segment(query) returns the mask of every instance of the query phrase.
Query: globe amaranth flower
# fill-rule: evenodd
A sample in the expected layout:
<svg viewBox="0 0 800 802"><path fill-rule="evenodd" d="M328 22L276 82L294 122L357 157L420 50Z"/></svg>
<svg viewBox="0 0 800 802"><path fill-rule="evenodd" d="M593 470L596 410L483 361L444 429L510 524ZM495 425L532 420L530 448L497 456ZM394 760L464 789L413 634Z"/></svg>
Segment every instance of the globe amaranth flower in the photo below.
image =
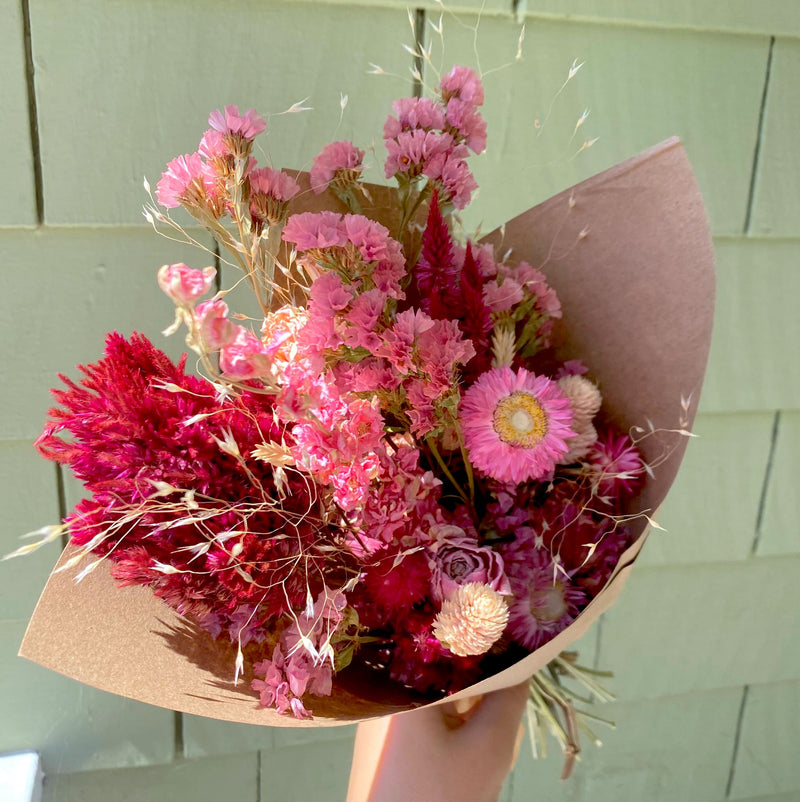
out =
<svg viewBox="0 0 800 802"><path fill-rule="evenodd" d="M458 587L451 597L444 602L434 622L433 635L454 654L463 657L484 654L501 638L507 622L509 614L504 597L487 585L475 581Z"/></svg>
<svg viewBox="0 0 800 802"><path fill-rule="evenodd" d="M459 417L471 463L481 472L500 481L516 484L545 477L568 450L565 441L576 434L571 428L572 412L569 401L555 382L522 369L515 371L508 367L488 370L465 392L460 405Z"/></svg>

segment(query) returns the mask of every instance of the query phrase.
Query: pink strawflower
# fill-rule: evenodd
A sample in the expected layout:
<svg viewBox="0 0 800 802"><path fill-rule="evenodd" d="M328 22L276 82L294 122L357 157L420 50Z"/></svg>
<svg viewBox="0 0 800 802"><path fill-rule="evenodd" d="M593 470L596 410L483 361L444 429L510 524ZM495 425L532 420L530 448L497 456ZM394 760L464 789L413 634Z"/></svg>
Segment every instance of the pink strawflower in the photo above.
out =
<svg viewBox="0 0 800 802"><path fill-rule="evenodd" d="M484 101L484 92L480 77L472 69L461 66L455 66L440 82L440 91L443 99L447 104L451 98L457 98L476 107L482 105Z"/></svg>
<svg viewBox="0 0 800 802"><path fill-rule="evenodd" d="M519 483L546 477L567 450L566 439L575 435L570 427L572 416L568 398L560 391L557 384L543 376L538 376L521 368L517 372L505 367L487 371L464 393L460 407L459 416L470 460L479 471L502 482Z"/></svg>
<svg viewBox="0 0 800 802"><path fill-rule="evenodd" d="M246 140L252 140L266 129L266 123L257 113L254 109L249 109L240 115L238 105L226 105L223 112L219 110L212 111L209 117L208 122L211 128L225 135L237 135Z"/></svg>
<svg viewBox="0 0 800 802"><path fill-rule="evenodd" d="M310 181L312 189L316 194L320 194L333 182L339 185L343 190L352 185L359 179L362 169L364 151L357 148L349 141L338 141L327 144L315 159L310 172Z"/></svg>
<svg viewBox="0 0 800 802"><path fill-rule="evenodd" d="M190 268L183 263L162 265L158 272L157 279L159 286L178 306L189 307L193 306L196 301L213 287L216 270L210 266L200 270Z"/></svg>
<svg viewBox="0 0 800 802"><path fill-rule="evenodd" d="M220 368L226 377L233 380L246 381L270 375L272 363L261 340L244 327L237 326L237 331L233 340L221 348L220 355Z"/></svg>
<svg viewBox="0 0 800 802"><path fill-rule="evenodd" d="M236 336L236 325L228 319L228 307L222 300L208 301L200 304L196 307L194 317L196 326L205 348L210 351L215 351L232 343Z"/></svg>
<svg viewBox="0 0 800 802"><path fill-rule="evenodd" d="M591 477L601 495L616 496L633 492L642 479L644 471L641 455L628 435L615 436L613 432L607 431L599 436L586 458L591 473Z"/></svg>
<svg viewBox="0 0 800 802"><path fill-rule="evenodd" d="M588 595L583 589L574 585L569 577L556 567L544 549L531 551L528 561L509 564L507 568L514 597L509 613L508 632L514 640L531 650L538 648L571 624L588 601Z"/></svg>
<svg viewBox="0 0 800 802"><path fill-rule="evenodd" d="M159 203L166 208L174 208L184 205L192 208L208 206L209 197L214 193L214 183L208 173L198 152L179 156L169 162L156 187L156 196Z"/></svg>

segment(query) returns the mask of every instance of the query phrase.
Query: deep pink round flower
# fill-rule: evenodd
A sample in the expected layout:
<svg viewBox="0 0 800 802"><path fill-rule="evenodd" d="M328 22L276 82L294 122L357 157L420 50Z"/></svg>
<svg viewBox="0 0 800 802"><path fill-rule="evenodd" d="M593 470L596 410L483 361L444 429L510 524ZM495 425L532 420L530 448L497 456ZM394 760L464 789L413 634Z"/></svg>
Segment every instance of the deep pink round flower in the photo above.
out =
<svg viewBox="0 0 800 802"><path fill-rule="evenodd" d="M532 551L528 563L515 565L510 581L515 596L509 611L508 632L514 640L529 649L535 649L542 645L571 624L588 601L587 592L572 583L571 579L555 566L545 550Z"/></svg>
<svg viewBox="0 0 800 802"><path fill-rule="evenodd" d="M568 450L565 440L575 434L570 427L572 416L569 400L561 391L556 383L543 376L538 376L523 369L504 368L487 371L465 392L461 402L459 416L470 460L479 471L502 482L519 483L545 477Z"/></svg>
<svg viewBox="0 0 800 802"><path fill-rule="evenodd" d="M641 481L644 471L641 455L628 435L615 436L613 432L607 431L599 436L587 458L594 479L598 484L600 492L609 495L617 495L632 492Z"/></svg>

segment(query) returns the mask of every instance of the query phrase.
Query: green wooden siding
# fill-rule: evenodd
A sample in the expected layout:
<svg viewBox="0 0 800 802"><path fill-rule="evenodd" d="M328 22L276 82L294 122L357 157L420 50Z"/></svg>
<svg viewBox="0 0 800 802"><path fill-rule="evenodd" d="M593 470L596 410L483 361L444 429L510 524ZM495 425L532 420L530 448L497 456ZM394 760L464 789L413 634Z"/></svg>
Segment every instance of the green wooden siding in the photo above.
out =
<svg viewBox="0 0 800 802"><path fill-rule="evenodd" d="M649 0L453 0L467 26L478 26L477 53L484 72L514 61L521 21L527 23L523 61L486 75L489 150L472 164L483 189L464 224L488 230L543 198L675 133L683 138L708 206L718 258L718 299L710 366L695 432L682 473L658 517L668 532L653 532L620 602L580 644L584 659L612 668L618 701L603 711L619 723L599 751L588 747L569 784L559 783L559 758L533 763L524 751L501 796L503 802L540 798L568 802L647 800L786 802L800 798L797 717L800 681L800 528L797 517L800 476L800 315L800 234L797 79L800 74L800 8L794 0L730 0L726 3ZM207 265L200 253L157 237L141 218L143 176L154 185L168 158L193 150L210 109L232 102L274 114L309 96L315 111L269 118L269 148L258 161L300 168L331 138L351 138L368 151L372 180L382 180L381 126L391 100L411 91L411 31L404 0L301 2L266 0L0 0L0 97L3 108L0 209L0 336L7 342L0 422L0 480L5 490L0 551L14 549L18 535L57 520L61 494L71 506L82 492L68 477L61 493L56 470L33 453L58 370L75 375L73 364L98 359L106 330L142 330L173 355L181 351L181 334L165 342L158 333L171 321L172 307L155 286L155 269L168 260ZM27 618L57 552L57 546L21 561L0 564L0 752L34 748L43 755L47 802L234 799L244 802L342 797L346 786L353 727L309 732L248 727L178 715L95 691L20 660L15 653ZM446 17L446 62L477 63L472 33ZM574 58L586 63L547 112ZM440 7L434 1L417 3L426 23L438 21ZM592 113L571 143L575 121L586 107ZM37 174L41 175L43 220L37 218ZM394 76L367 75L372 61ZM30 26L32 60L26 58L24 31ZM573 158L584 138L598 143ZM340 121L340 94L350 97Z"/></svg>

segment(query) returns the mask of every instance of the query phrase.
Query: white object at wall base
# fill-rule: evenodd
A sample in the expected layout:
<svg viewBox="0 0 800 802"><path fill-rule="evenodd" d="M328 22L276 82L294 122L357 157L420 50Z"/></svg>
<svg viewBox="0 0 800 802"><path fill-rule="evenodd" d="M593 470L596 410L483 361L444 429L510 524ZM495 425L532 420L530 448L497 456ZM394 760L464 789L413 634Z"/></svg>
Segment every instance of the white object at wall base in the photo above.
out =
<svg viewBox="0 0 800 802"><path fill-rule="evenodd" d="M42 796L42 774L39 755L33 752L22 752L13 754L0 755L0 799L4 802L41 802Z"/></svg>

